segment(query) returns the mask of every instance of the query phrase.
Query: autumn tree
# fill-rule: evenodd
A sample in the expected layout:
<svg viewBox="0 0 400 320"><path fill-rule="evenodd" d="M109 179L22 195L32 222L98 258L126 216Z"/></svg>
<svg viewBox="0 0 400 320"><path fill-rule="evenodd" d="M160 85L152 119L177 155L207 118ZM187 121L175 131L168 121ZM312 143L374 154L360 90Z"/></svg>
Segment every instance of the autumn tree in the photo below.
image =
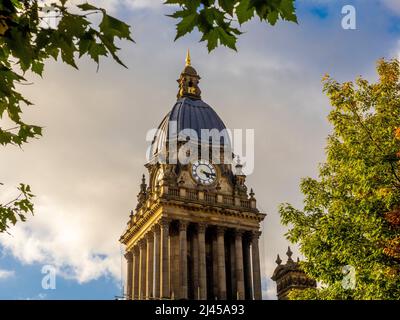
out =
<svg viewBox="0 0 400 320"><path fill-rule="evenodd" d="M109 56L121 65L125 66L117 54L119 49L116 44L117 39L133 41L129 25L111 16L104 10L82 0L81 4L76 5L64 0L55 1L31 0L0 0L0 121L0 144L21 146L29 140L41 136L42 132L40 125L29 124L24 121L22 115L23 107L31 107L33 103L19 92L20 85L27 84L26 76L33 73L43 76L46 62L50 59L59 60L77 69L76 59L85 55L99 65L100 58ZM196 29L201 33L201 41L206 41L209 52L220 44L236 50L237 37L242 33L240 26L257 15L261 20L273 25L280 19L297 22L293 0L166 0L165 5L174 5L180 8L170 16L177 21L177 34L175 40ZM30 186L20 183L15 198L0 205L0 232L6 231L10 224L14 224L19 220L25 221L27 213L33 213L32 194ZM49 17L55 21L54 25L48 22ZM100 16L100 19L90 19L94 16ZM0 181L0 187L4 186Z"/></svg>
<svg viewBox="0 0 400 320"><path fill-rule="evenodd" d="M390 61L380 60L377 65L379 81L373 84L360 77L354 82L339 83L328 76L323 79L324 91L329 97L332 107L328 118L333 127L333 133L327 138L326 162L320 165L318 179L306 178L301 181L301 190L304 195L304 208L300 211L289 204L281 205L280 211L282 223L291 226L286 236L292 243L297 243L306 259L301 265L307 273L321 283L320 289L292 293L291 298L296 299L400 299L399 213L400 197L400 138L399 134L400 120L400 106L399 61L395 60ZM355 270L353 287L343 284L343 266L349 266Z"/></svg>

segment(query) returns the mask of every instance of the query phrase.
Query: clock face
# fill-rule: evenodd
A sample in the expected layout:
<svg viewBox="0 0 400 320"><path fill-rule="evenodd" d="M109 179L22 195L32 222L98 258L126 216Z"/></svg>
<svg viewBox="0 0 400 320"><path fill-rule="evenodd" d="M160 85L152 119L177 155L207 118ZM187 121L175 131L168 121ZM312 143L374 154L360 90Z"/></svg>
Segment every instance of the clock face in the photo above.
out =
<svg viewBox="0 0 400 320"><path fill-rule="evenodd" d="M192 175L195 180L200 183L204 185L210 185L214 183L216 181L217 177L216 170L215 166L208 161L206 160L199 160L192 164Z"/></svg>

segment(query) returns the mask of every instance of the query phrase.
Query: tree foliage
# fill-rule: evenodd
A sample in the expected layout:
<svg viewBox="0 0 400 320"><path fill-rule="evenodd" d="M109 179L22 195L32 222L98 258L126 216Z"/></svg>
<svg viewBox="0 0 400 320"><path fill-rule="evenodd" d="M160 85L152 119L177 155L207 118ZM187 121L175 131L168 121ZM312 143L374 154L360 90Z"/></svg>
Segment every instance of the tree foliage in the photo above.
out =
<svg viewBox="0 0 400 320"><path fill-rule="evenodd" d="M105 10L86 3L67 7L65 0L46 6L43 2L32 0L1 0L0 5L0 119L12 124L6 128L0 126L0 144L4 146L10 144L20 146L31 138L38 138L42 133L42 128L37 125L26 123L21 116L23 107L32 106L31 102L18 91L18 85L26 84L25 73L31 72L42 76L46 59L60 60L77 69L76 61L77 57L87 56L98 64L100 57L111 56L117 63L124 65L117 55L119 49L115 43L116 39L132 40L129 25L107 14ZM0 205L0 232L5 231L10 223L15 224L18 218L24 222L26 213L33 212L32 195L29 187L21 184L19 188L20 196L13 201ZM94 14L102 15L99 24L95 26L89 17ZM48 23L49 15L56 23L52 25Z"/></svg>
<svg viewBox="0 0 400 320"><path fill-rule="evenodd" d="M31 200L34 197L28 185L20 184L19 188L18 186L19 195L14 199L5 204L0 204L0 233L6 232L9 227L9 224L15 225L19 219L21 221L26 221L26 215L30 213L33 214L33 205Z"/></svg>
<svg viewBox="0 0 400 320"><path fill-rule="evenodd" d="M354 82L339 83L328 76L323 79L324 90L330 99L332 109L328 118L333 126L333 133L328 137L326 150L327 160L320 166L318 179L306 178L301 181L301 190L304 195L304 207L301 211L288 204L281 205L280 211L282 222L290 227L287 236L290 241L298 244L306 259L303 265L304 270L311 276L323 284L321 289L293 293L291 298L300 299L400 299L399 211L400 201L400 107L399 60L388 61L380 60L377 65L379 81L373 84L360 77ZM350 288L343 285L342 266L352 266L355 270L355 286Z"/></svg>
<svg viewBox="0 0 400 320"><path fill-rule="evenodd" d="M246 22L253 18L254 16L258 16L261 21L265 21L271 25L275 25L279 19L295 22L297 22L297 18L295 12L294 0L194 0L166 0L165 3L179 5L180 9L172 14L170 17L181 20L176 24L177 32L175 40L191 32L196 28L202 34L201 41L206 41L208 50L211 51L219 45L223 45L235 50L237 38L242 32L239 28Z"/></svg>

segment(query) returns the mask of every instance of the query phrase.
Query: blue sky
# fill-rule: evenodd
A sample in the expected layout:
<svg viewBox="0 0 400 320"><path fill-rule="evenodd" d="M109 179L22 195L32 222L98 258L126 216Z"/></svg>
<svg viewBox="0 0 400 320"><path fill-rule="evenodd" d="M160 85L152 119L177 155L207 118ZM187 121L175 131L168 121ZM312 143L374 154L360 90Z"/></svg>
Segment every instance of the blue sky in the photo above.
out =
<svg viewBox="0 0 400 320"><path fill-rule="evenodd" d="M79 73L54 63L49 64L43 80L32 78L36 85L23 90L38 106L26 113L26 117L46 127L45 137L26 146L23 151L10 148L3 150L0 166L8 168L1 178L10 185L16 185L21 181L29 182L37 195L36 215L9 231L12 235L0 235L0 299L112 299L120 293L121 259L118 238L124 228L131 208L135 206L135 198L143 168L146 143L143 138L148 128L156 126L173 104L176 92L176 78L181 70L186 49L191 48L193 64L202 76L201 87L207 102L211 103L228 126L239 128L256 128L256 174L249 176L248 183L254 187L260 208L269 214L263 227L261 248L265 298L274 299L275 285L270 281L277 252L284 256L288 243L284 237L285 229L280 224L276 206L287 201L301 207L301 195L298 188L300 177L315 176L318 162L323 161L325 139L331 128L325 119L330 107L321 90L321 76L327 72L340 81L349 81L361 74L371 80L375 79L375 61L382 57L396 57L400 51L400 2L395 0L345 1L297 0L299 25L281 22L272 28L255 20L244 26L246 32L238 41L238 54L222 47L209 55L204 43L198 44L199 34L195 33L173 44L174 32L173 20L163 15L170 11L155 1L114 1L103 1L113 12L133 25L136 45L122 43L121 55L130 70L123 70L110 61L104 61L97 74L94 65L83 59ZM42 289L42 265L54 264L58 269L55 291ZM342 7L349 4L356 6L357 30L341 29Z"/></svg>

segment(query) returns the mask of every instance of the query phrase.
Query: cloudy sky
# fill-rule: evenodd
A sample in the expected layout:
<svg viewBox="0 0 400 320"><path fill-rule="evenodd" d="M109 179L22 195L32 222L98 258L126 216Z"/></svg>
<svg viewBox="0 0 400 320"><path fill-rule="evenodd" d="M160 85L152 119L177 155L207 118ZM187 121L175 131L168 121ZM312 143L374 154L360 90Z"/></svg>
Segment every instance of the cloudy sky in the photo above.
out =
<svg viewBox="0 0 400 320"><path fill-rule="evenodd" d="M103 60L97 73L95 64L85 59L81 60L77 71L61 64L49 62L43 79L30 77L35 84L21 89L36 105L24 113L25 119L45 127L43 138L31 142L21 149L9 146L1 150L0 165L0 179L7 184L0 189L0 201L12 198L14 186L21 182L29 183L36 194L34 216L12 228L9 235L0 235L0 299L112 299L121 293L121 250L118 239L126 224L130 209L134 208L141 175L145 170L146 132L157 125L174 104L177 90L176 80L183 67L186 49L190 47L193 64L201 76L202 98L214 108L229 128L255 129L255 172L248 177L248 185L254 187L260 210L268 214L264 224L261 248L264 298L275 299L275 286L269 279L274 269L276 253L285 254L288 243L284 238L285 228L280 225L277 207L282 202L290 202L301 207L302 199L298 186L301 177L316 176L318 163L323 161L325 140L330 130L326 117L329 111L329 104L321 89L321 78L327 72L340 81L352 80L359 75L375 80L375 61L382 57L397 57L400 46L400 1L396 0L325 0L297 0L299 25L281 22L274 28L255 20L244 26L246 33L239 38L238 53L221 47L209 55L197 32L174 43L175 29L173 20L165 16L171 9L154 0L98 0L115 15L132 25L136 44L122 43L121 57L130 69L124 69L110 60ZM344 30L341 25L342 7L349 4L356 8L357 20L356 30ZM57 269L56 290L42 289L42 267L50 264Z"/></svg>

